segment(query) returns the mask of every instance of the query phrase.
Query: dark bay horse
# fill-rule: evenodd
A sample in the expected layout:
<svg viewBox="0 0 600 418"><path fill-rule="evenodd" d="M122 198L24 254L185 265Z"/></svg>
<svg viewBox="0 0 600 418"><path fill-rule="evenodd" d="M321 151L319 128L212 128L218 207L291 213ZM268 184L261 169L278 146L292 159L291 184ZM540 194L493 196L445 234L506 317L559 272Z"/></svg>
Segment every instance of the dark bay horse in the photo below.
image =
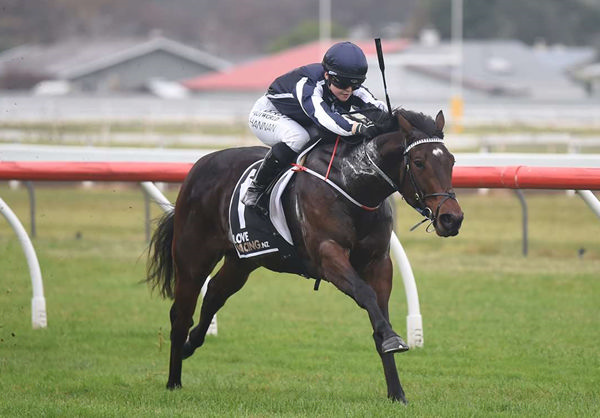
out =
<svg viewBox="0 0 600 418"><path fill-rule="evenodd" d="M305 265L310 277L330 282L367 311L372 327L375 346L382 360L389 399L407 402L399 379L393 354L409 348L389 323L388 304L392 286L393 268L389 253L392 228L392 210L386 198L397 190L412 207L430 219L437 234L444 237L457 235L463 219L463 213L455 197L451 183L454 158L443 143L444 116L440 110L435 120L425 115L400 109L385 117L386 133L359 144L339 143L331 165L334 144L325 144L310 152L303 166L322 174L329 170L329 177L343 192L307 172L296 173L283 196L283 204L290 231L299 256ZM250 273L260 266L279 272L295 272L276 252L253 258L239 258L230 239L228 211L233 189L244 170L252 163L264 157L267 149L262 146L221 150L203 157L194 165L181 187L174 209L161 219L151 241L147 282L160 289L161 295L175 299L170 310L171 330L170 368L167 389L181 387L182 361L203 344L211 320L229 297L243 287ZM223 265L210 281L201 307L199 324L188 333L202 286L217 264L224 257Z"/></svg>

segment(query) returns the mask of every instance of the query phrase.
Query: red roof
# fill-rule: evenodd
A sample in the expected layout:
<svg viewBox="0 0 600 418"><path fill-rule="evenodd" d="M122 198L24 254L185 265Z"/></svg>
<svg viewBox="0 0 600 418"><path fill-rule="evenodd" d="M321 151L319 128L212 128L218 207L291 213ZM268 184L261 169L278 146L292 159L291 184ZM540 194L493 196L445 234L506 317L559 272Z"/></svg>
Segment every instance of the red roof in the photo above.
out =
<svg viewBox="0 0 600 418"><path fill-rule="evenodd" d="M197 90L262 91L266 90L273 80L280 75L297 67L315 62L320 62L324 53L335 41L322 45L319 41L292 48L276 54L249 62L240 65L223 71L210 73L191 79L183 81L183 85L192 90ZM398 40L382 41L382 48L385 53L397 52L405 48L409 42L402 39ZM376 49L373 41L360 41L355 43L361 47L367 56L376 54Z"/></svg>

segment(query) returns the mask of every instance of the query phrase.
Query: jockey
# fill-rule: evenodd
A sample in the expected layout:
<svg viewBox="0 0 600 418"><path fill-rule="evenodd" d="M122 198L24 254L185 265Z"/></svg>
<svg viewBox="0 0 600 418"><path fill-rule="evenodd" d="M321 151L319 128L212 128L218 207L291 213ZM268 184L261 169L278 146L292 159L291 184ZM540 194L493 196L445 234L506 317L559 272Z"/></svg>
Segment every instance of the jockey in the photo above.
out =
<svg viewBox="0 0 600 418"><path fill-rule="evenodd" d="M272 180L294 160L311 138L307 129L313 126L339 136L362 135L369 139L378 133L377 129L370 121L358 122L341 114L354 109L372 109L378 113L387 111L386 103L378 100L362 85L365 80L368 67L366 58L362 50L356 45L350 42L342 42L332 45L325 54L322 63L315 63L297 68L275 79L270 86L266 94L257 100L250 113L249 126L253 133L265 144L271 147L242 200L245 205L266 212L259 204L259 200Z"/></svg>

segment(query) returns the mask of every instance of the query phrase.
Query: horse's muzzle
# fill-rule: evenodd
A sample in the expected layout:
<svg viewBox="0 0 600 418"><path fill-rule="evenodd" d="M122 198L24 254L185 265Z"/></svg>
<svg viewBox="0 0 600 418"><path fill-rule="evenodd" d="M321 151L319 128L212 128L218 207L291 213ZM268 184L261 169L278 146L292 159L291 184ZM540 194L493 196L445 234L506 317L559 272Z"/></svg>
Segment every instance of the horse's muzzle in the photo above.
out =
<svg viewBox="0 0 600 418"><path fill-rule="evenodd" d="M437 234L443 237L456 236L458 233L463 221L464 215L461 210L458 214L450 213L441 213L437 219L434 226Z"/></svg>

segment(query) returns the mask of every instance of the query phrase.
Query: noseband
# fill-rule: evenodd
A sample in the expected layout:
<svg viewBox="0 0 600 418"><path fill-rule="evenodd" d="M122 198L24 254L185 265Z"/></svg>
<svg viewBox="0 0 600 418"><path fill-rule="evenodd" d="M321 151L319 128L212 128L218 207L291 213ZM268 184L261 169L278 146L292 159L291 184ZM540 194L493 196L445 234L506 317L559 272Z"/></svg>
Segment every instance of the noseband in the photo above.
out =
<svg viewBox="0 0 600 418"><path fill-rule="evenodd" d="M448 199L456 199L454 191L434 193L425 195L416 182L413 172L410 168L409 153L411 149L419 145L427 143L442 143L444 139L433 137L431 138L424 138L416 141L406 146L403 155L404 174L403 172L402 183L408 177L412 187L415 191L415 204L407 201L407 203L421 214L425 218L410 229L411 231L415 229L423 223L429 220L433 225L437 221L441 207ZM400 189L386 173L380 169L367 151L367 157L373 166L375 170L393 189L401 194ZM444 197L437 206L435 213L425 204L426 199L434 197Z"/></svg>

